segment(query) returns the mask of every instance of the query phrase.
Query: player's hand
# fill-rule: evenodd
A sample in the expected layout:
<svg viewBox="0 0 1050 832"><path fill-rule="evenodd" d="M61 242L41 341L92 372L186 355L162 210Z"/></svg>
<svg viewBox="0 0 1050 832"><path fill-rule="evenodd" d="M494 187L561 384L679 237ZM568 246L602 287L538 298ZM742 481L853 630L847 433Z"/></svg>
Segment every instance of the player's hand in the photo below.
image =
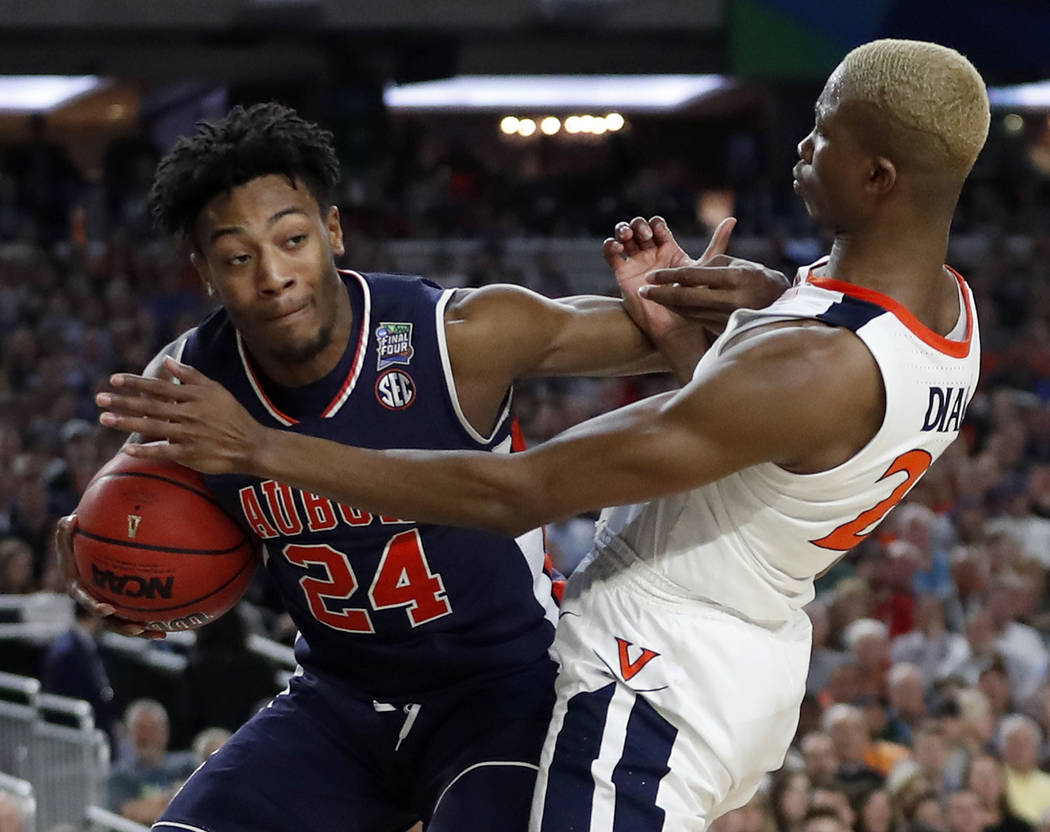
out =
<svg viewBox="0 0 1050 832"><path fill-rule="evenodd" d="M59 565L65 584L67 592L76 602L103 620L104 625L109 629L122 635L152 639L163 639L166 633L146 630L141 624L118 617L113 606L99 601L89 594L81 581L81 577L77 568L73 552L73 538L77 523L76 513L59 519L56 525L55 538L55 546L59 559Z"/></svg>
<svg viewBox="0 0 1050 832"><path fill-rule="evenodd" d="M738 308L761 309L775 301L789 286L788 278L782 273L755 262L727 256L719 252L705 262L648 272L645 279L648 285L639 289L640 294L647 300L657 304L681 317L698 323L713 332L719 333L723 330L730 314Z"/></svg>
<svg viewBox="0 0 1050 832"><path fill-rule="evenodd" d="M706 249L699 259L694 260L680 247L663 218L656 216L648 220L638 216L631 221L617 223L613 236L603 242L603 255L616 276L627 310L637 325L659 345L663 346L671 338L681 338L683 329L697 330L695 324L691 325L668 307L651 302L639 291L647 285L646 276L654 270L676 268L706 263L713 257L724 254L736 221L733 217L723 220L716 229Z"/></svg>
<svg viewBox="0 0 1050 832"><path fill-rule="evenodd" d="M140 458L171 461L205 473L251 473L255 452L265 444L266 429L249 414L224 387L193 368L168 357L164 365L172 379L153 378L131 374L116 374L110 380L115 392L97 393L96 402L104 411L99 418L103 425L139 435L145 444L125 444L123 452Z"/></svg>

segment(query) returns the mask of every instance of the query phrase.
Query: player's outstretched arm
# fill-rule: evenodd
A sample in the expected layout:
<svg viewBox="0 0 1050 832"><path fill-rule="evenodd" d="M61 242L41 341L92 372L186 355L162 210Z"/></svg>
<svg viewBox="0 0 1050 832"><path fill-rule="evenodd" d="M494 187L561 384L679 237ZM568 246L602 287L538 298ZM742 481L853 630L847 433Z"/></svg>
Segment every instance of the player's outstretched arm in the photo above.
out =
<svg viewBox="0 0 1050 832"><path fill-rule="evenodd" d="M169 360L169 369L181 384L133 376L114 377L117 394L99 393L103 424L168 442L126 447L125 452L136 456L171 460L210 473L238 472L275 480L372 512L397 514L422 522L470 526L513 534L588 510L648 500L696 487L759 462L773 461L796 470L822 470L847 459L875 434L882 417L880 376L870 353L852 333L823 327L789 327L762 334L729 349L681 391L654 397L586 422L525 453L506 455L472 452L361 449L259 425L223 387L193 369ZM821 402L821 430L812 430L813 404Z"/></svg>

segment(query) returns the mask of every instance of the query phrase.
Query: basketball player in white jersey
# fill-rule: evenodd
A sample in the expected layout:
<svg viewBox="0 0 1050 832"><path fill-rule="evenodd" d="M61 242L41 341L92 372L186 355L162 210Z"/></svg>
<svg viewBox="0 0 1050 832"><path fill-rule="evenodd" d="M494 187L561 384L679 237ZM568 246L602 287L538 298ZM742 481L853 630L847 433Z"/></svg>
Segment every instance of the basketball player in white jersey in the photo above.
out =
<svg viewBox="0 0 1050 832"><path fill-rule="evenodd" d="M590 420L527 452L503 456L481 453L365 450L260 427L218 384L170 360L167 367L183 384L123 375L114 383L126 393L100 395L103 423L169 442L128 448L138 456L170 459L210 472L241 472L282 481L368 511L514 533L604 505L594 551L568 584L554 648L560 663L557 704L543 756L530 827L536 832L631 832L704 830L711 820L748 800L764 772L779 767L796 725L808 663L811 630L802 608L813 596L813 580L874 528L956 436L978 379L979 347L975 309L964 279L944 265L950 222L962 184L985 140L990 116L984 83L972 65L955 51L930 43L883 39L852 50L832 73L816 105L816 125L800 145L795 187L816 220L835 235L831 255L800 271L794 287L768 309L735 312L722 336L702 355L676 322L645 305L661 297L674 307L704 275L696 269L661 274L662 283L640 292L635 310L678 367L695 366L683 388ZM640 222L606 246L633 274L671 244L665 228Z"/></svg>

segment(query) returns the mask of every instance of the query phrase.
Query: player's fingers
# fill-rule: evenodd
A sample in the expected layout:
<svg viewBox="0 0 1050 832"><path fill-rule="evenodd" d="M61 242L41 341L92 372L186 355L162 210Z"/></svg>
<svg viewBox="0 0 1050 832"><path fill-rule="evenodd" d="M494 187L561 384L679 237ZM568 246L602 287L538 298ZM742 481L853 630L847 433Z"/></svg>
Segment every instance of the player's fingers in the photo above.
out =
<svg viewBox="0 0 1050 832"><path fill-rule="evenodd" d="M177 384L169 380L161 379L126 373L119 373L111 376L110 383L123 391L152 396L162 399L177 401L187 401L196 395L195 391L184 384Z"/></svg>
<svg viewBox="0 0 1050 832"><path fill-rule="evenodd" d="M711 258L717 255L723 255L728 247L729 240L737 220L733 217L727 217L719 223L708 245L700 259L702 263L705 263Z"/></svg>
<svg viewBox="0 0 1050 832"><path fill-rule="evenodd" d="M75 599L77 603L94 614L102 618L112 617L115 613L115 608L111 605L99 601L89 594L83 586L78 580L73 580L67 587L69 594Z"/></svg>
<svg viewBox="0 0 1050 832"><path fill-rule="evenodd" d="M619 242L612 238L606 238L603 242L603 256L609 266L615 269L624 262L627 258L624 253L624 246Z"/></svg>
<svg viewBox="0 0 1050 832"><path fill-rule="evenodd" d="M178 405L165 400L161 400L147 396L127 396L106 392L101 392L96 395L95 401L98 406L107 410L125 415L149 417L155 419L176 420L183 414Z"/></svg>
<svg viewBox="0 0 1050 832"><path fill-rule="evenodd" d="M674 237L667 222L662 216L656 215L651 218L648 222L653 234L653 240L658 245L664 245L668 243L674 243Z"/></svg>
<svg viewBox="0 0 1050 832"><path fill-rule="evenodd" d="M633 237L641 250L648 250L656 247L656 243L653 238L653 231L647 219L639 216L631 220L631 229L633 233Z"/></svg>
<svg viewBox="0 0 1050 832"><path fill-rule="evenodd" d="M55 549L58 555L59 565L60 570L67 587L72 585L78 578L78 573L73 554L73 537L76 527L76 515L72 514L59 519L56 525L54 537Z"/></svg>
<svg viewBox="0 0 1050 832"><path fill-rule="evenodd" d="M98 418L101 425L129 433L139 433L145 438L151 440L167 439L174 442L184 434L179 424L165 420L138 416L125 415L105 410Z"/></svg>
<svg viewBox="0 0 1050 832"><path fill-rule="evenodd" d="M702 309L721 312L730 311L735 307L734 298L719 290L713 290L706 287L670 284L672 285L647 285L640 288L639 292L644 298L676 310L685 309Z"/></svg>
<svg viewBox="0 0 1050 832"><path fill-rule="evenodd" d="M639 241L634 232L630 224L626 221L619 221L614 228L614 237L623 247L623 256L628 259L640 252Z"/></svg>
<svg viewBox="0 0 1050 832"><path fill-rule="evenodd" d="M208 383L212 381L210 378L195 368L191 366L178 361L170 356L164 358L164 365L172 375L184 384L191 384L200 385Z"/></svg>
<svg viewBox="0 0 1050 832"><path fill-rule="evenodd" d="M646 282L655 285L677 285L691 287L706 287L716 289L732 289L737 287L739 279L734 268L706 266L685 266L667 269L660 269L647 273Z"/></svg>

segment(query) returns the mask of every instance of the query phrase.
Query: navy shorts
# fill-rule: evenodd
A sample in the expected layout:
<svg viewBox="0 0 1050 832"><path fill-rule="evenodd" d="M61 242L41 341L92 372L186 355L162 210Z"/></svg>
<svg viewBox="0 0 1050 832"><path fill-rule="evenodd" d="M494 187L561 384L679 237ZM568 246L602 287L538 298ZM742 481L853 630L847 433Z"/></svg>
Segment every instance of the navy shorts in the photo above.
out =
<svg viewBox="0 0 1050 832"><path fill-rule="evenodd" d="M403 832L420 820L429 832L525 832L541 749L553 707L555 663L545 660L526 670L427 697L423 703L379 702L359 697L327 680L308 673L294 677L288 689L251 719L187 781L153 829L159 832Z"/></svg>

